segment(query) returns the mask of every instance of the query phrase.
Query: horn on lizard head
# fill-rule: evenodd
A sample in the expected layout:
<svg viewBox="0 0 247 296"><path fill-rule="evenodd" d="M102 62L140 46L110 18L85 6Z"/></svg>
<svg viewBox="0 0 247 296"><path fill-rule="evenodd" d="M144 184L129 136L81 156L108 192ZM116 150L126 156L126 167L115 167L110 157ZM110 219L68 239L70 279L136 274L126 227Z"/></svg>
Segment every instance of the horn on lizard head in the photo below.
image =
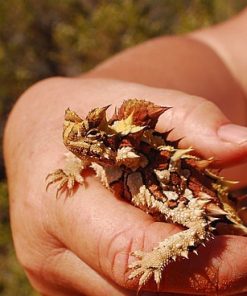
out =
<svg viewBox="0 0 247 296"><path fill-rule="evenodd" d="M106 110L111 106L109 105L108 105L104 107L96 108L92 109L88 114L86 118L89 124L90 128L96 127L100 125L103 122L101 121L106 121Z"/></svg>

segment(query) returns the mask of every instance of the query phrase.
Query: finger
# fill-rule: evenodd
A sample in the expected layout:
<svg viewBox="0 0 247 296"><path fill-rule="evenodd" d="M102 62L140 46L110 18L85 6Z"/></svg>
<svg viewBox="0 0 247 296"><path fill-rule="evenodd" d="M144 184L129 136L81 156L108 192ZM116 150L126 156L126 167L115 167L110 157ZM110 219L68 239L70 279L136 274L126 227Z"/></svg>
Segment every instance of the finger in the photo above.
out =
<svg viewBox="0 0 247 296"><path fill-rule="evenodd" d="M122 288L113 282L99 274L82 261L72 252L62 247L60 248L56 245L52 250L52 254L42 267L42 273L34 273L33 271L27 270L28 277L32 285L37 291L43 295L50 296L56 295L57 296L83 296L81 295L96 296L100 295L105 296L111 295L118 296L136 296L136 292ZM156 293L148 292L142 296L152 296L157 295Z"/></svg>
<svg viewBox="0 0 247 296"><path fill-rule="evenodd" d="M185 147L192 146L198 154L205 158L213 157L214 159L213 165L217 167L225 167L226 169L222 173L227 179L240 181L234 187L242 187L247 185L246 173L247 165L246 161L247 157L247 128L242 126L235 125L229 122L222 112L212 103L196 97L189 97L185 95L182 99L177 96L173 100L173 109L168 110L160 120L160 127L161 131L167 124L171 129L174 125L176 127L171 134L171 139L175 140L181 138L180 147Z"/></svg>
<svg viewBox="0 0 247 296"><path fill-rule="evenodd" d="M175 97L173 93L166 100L168 105L174 107L167 111L161 119L159 125L160 129L169 128L174 128L174 129L170 136L174 139L182 138L181 143L182 146L193 146L195 150L205 157L210 157L212 156L222 165L228 166L233 163L242 162L247 159L247 128L242 126L235 125L229 121L216 105L206 100L200 98L181 94L180 96L177 92Z"/></svg>
<svg viewBox="0 0 247 296"><path fill-rule="evenodd" d="M124 201L115 198L112 193L105 189L92 177L87 188L79 188L73 197L66 200L62 197L57 201L50 196L48 201L46 197L47 206L51 209L53 223L49 226L51 232L70 250L93 269L109 278L124 287L131 288L135 287L136 283L132 283L127 280L128 263L131 252L143 248L151 248L165 237L174 229L173 225L162 223L154 223L152 217ZM50 194L55 193L50 190Z"/></svg>
<svg viewBox="0 0 247 296"><path fill-rule="evenodd" d="M63 118L64 110L69 106L74 109L82 116L86 116L89 110L98 106L112 105L107 114L113 114L115 106L119 106L123 99L133 98L146 99L160 105L174 107L163 114L158 124L159 128L163 131L165 130L174 129L171 135L173 139L182 138L181 145L186 146L191 145L201 154L205 157L213 157L218 161L220 165L228 166L240 162L246 161L247 157L247 128L232 124L220 110L216 105L202 98L186 94L178 91L159 89L137 84L111 80L77 79L64 79L58 78L42 82L29 90L23 98L23 105L28 104L38 104L40 109L46 111L42 118L38 120L32 128L36 130L41 129L54 117L53 124L51 131L46 131L53 134L49 137L54 139L54 127L57 129L59 120L62 122ZM44 92L47 88L51 91L45 95L53 102L47 109L46 106L46 100L36 102L34 98L40 93ZM30 137L32 142L34 136L31 129L30 135L25 131L26 138ZM23 111L19 106L19 114L25 113L25 107ZM68 92L71 98L68 103ZM57 123L54 125L54 119Z"/></svg>
<svg viewBox="0 0 247 296"><path fill-rule="evenodd" d="M34 288L42 294L46 295L67 296L77 296L85 295L96 296L100 295L105 296L109 295L124 296L135 296L135 292L119 287L113 282L103 277L78 258L77 256L70 251L64 248L58 248L57 246L52 249L52 256L43 263L42 272L37 274L31 271L27 271L28 276Z"/></svg>
<svg viewBox="0 0 247 296"><path fill-rule="evenodd" d="M192 254L189 260L184 260L180 262L177 262L170 264L164 274L162 285L163 289L171 288L175 291L180 292L184 289L191 293L204 294L230 295L238 293L243 293L247 291L247 282L246 280L247 272L246 268L247 264L247 251L239 252L239 250L243 250L247 242L247 237L227 236L218 236L214 240L207 243L205 247L200 247L198 251L199 255ZM175 284L179 282L179 286Z"/></svg>
<svg viewBox="0 0 247 296"><path fill-rule="evenodd" d="M234 125L228 119L215 104L202 98L183 93L178 91L155 88L137 84L111 80L77 79L65 79L57 78L52 80L44 81L30 89L23 98L24 106L27 100L29 104L38 104L40 109L45 111L42 118L37 122L35 122L35 130L41 129L47 125L47 119L52 120L50 124L54 125L48 133L52 133L54 139L54 127L58 129L58 122L63 120L64 110L69 106L74 109L82 116L86 116L89 110L98 106L112 105L108 111L109 117L114 112L114 108L120 105L124 99L135 98L148 100L163 106L174 107L161 116L158 126L162 131L172 129L174 130L171 135L174 139L183 137L182 145L191 145L200 153L207 158L213 156L223 165L229 165L236 162L243 162L247 157L247 128ZM44 92L47 88L51 91L46 94L47 100L39 100L36 102L37 93ZM19 106L19 114L25 113L25 107L23 111ZM48 100L52 101L48 109L46 105ZM25 136L31 138L37 136L32 134ZM68 103L68 92L70 95L70 100Z"/></svg>
<svg viewBox="0 0 247 296"><path fill-rule="evenodd" d="M83 261L96 271L126 288L137 289L138 280L128 281L128 265L133 259L130 255L131 251L140 250L149 251L159 242L178 229L171 225L152 221L151 217L130 205L111 196L110 192L102 190L102 186L92 179L87 189L78 190L74 197L65 201L61 199L53 205L57 215L58 224L53 225L52 233ZM219 237L216 241L212 241L205 250L200 250L198 258L194 256L189 260L172 264L165 269L163 283L161 287L161 291L196 293L197 289L199 279L201 289L206 289L212 293L229 288L233 290L246 288L244 279L246 274L247 253L244 248L247 238L237 237L233 238ZM156 286L151 281L145 289L157 290ZM217 282L213 284L213 276L209 276L209 270L217 277ZM175 278L179 278L179 286ZM240 255L239 248L243 250Z"/></svg>

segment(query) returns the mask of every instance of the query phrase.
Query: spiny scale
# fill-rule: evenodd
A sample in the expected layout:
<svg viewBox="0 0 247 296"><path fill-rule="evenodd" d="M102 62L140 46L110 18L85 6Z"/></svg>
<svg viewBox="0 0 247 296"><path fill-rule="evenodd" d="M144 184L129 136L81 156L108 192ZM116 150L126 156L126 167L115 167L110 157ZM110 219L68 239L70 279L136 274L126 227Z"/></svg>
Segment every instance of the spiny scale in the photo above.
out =
<svg viewBox="0 0 247 296"><path fill-rule="evenodd" d="M58 182L58 194L65 187L71 192L73 186L77 183L83 184L83 171L89 167L93 168L102 184L119 196L153 216L156 221L167 221L183 226L185 230L168 237L157 245L151 252L137 251L131 254L138 259L129 266L131 272L128 279L139 278L139 291L152 276L159 287L162 277L162 272L168 264L181 258L190 258L191 251L197 254L197 247L202 245L206 246L205 242L220 233L221 227L217 227L225 223L224 232L228 229L231 234L242 235L247 235L247 228L238 216L233 203L228 198L228 186L230 182L212 172L209 167L213 159L204 160L191 154L192 149L178 149L179 141L169 141L168 137L171 131L165 131L161 133L154 129L160 115L167 111L170 107L162 107L148 101L135 99L130 99L125 101L110 119L106 119L106 111L109 106L94 109L90 111L85 119L68 109L65 116L63 135L63 140L66 147L71 153L67 155L67 161L64 169L59 169L48 175L48 185Z"/></svg>

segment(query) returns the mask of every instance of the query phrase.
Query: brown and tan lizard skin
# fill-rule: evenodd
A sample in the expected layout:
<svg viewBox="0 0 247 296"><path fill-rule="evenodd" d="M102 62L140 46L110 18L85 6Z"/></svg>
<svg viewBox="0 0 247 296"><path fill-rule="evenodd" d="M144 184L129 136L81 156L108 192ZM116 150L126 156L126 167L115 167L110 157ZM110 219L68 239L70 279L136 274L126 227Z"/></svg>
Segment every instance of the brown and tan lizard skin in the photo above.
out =
<svg viewBox="0 0 247 296"><path fill-rule="evenodd" d="M150 214L158 221L167 221L183 226L184 230L169 237L162 241L150 252L137 251L132 254L138 259L128 267L131 271L128 279L139 278L139 290L152 276L159 287L164 268L172 261L182 257L188 258L190 252L196 252L196 248L222 231L238 235L247 235L247 229L235 210L232 202L229 198L228 186L232 183L212 172L210 166L212 159L204 160L192 154L193 148L182 149L178 148L178 142L172 142L167 139L170 132L159 133L155 128L159 116L169 108L158 106L151 102L135 99L129 99L124 102L109 121L106 116L106 110L110 106L92 109L84 120L74 112L66 109L63 132L63 141L68 151L64 169L59 169L48 175L47 187L53 183L58 183L57 196L65 187L71 194L76 183L83 184L83 171L87 168L92 168L102 183L117 195Z"/></svg>

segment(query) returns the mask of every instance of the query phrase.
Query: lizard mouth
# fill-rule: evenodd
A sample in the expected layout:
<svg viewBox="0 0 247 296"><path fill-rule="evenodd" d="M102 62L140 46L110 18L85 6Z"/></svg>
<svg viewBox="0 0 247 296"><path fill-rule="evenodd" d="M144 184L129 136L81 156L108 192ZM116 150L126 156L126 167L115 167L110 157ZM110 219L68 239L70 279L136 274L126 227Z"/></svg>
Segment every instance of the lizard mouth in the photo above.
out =
<svg viewBox="0 0 247 296"><path fill-rule="evenodd" d="M113 165L115 162L116 156L116 152L114 152L111 148L105 147L105 145L101 143L95 141L91 141L87 139L87 141L67 141L66 144L67 148L79 158L83 160L88 160L99 163L104 164Z"/></svg>

